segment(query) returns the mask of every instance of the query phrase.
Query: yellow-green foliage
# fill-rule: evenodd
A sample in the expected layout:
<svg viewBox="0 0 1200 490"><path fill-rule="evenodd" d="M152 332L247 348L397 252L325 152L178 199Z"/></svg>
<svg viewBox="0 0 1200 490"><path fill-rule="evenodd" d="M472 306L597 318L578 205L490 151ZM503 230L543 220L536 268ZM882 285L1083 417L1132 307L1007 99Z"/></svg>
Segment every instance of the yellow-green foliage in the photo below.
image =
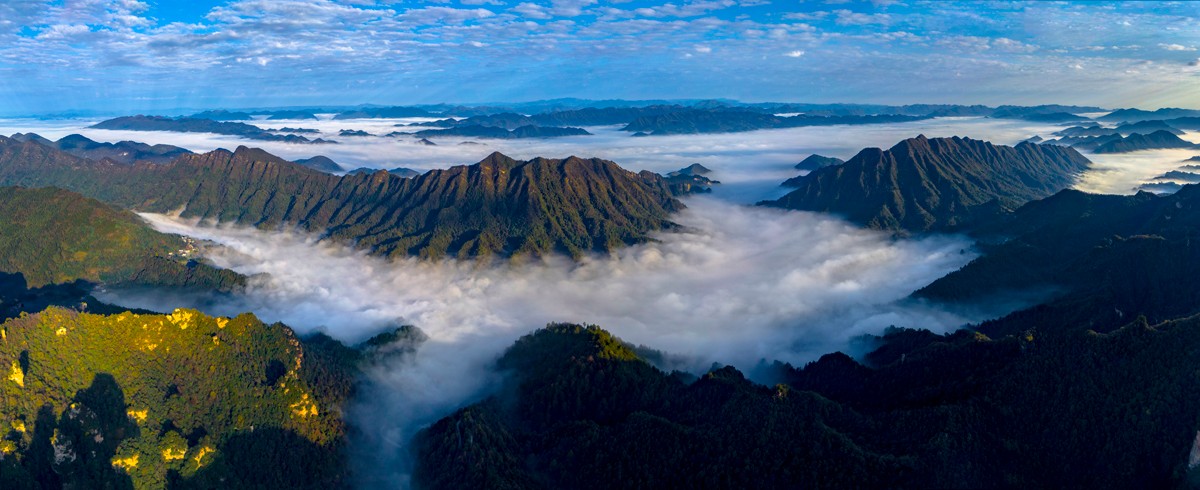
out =
<svg viewBox="0 0 1200 490"><path fill-rule="evenodd" d="M293 431L319 447L338 443L344 432L339 409L305 383L300 372L303 360L302 345L291 330L281 324L267 325L249 313L233 318L213 318L193 310L177 310L169 315L141 315L126 313L108 316L85 314L52 307L40 313L13 319L1 326L6 334L0 342L0 365L8 372L0 385L0 432L16 442L17 457L32 441L39 408L49 404L55 414L67 412L77 392L88 388L98 374L112 375L123 393L129 422L137 426L136 435L123 439L110 463L128 473L137 488L164 487L168 470L177 470L185 479L220 456L220 445L234 435L275 428ZM189 443L185 436L203 434Z"/></svg>

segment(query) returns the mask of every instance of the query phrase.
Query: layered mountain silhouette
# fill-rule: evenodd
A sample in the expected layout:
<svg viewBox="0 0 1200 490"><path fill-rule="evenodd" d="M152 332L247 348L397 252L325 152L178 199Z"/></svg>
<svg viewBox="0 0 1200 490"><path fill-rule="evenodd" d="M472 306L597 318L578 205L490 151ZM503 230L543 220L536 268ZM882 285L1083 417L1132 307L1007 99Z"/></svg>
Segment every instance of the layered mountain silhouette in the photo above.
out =
<svg viewBox="0 0 1200 490"><path fill-rule="evenodd" d="M1149 134L1161 130L1167 131L1176 135L1184 135L1183 131L1172 126L1166 122L1161 120L1147 120L1134 123L1126 123L1118 125L1114 130L1124 135L1129 135L1134 133Z"/></svg>
<svg viewBox="0 0 1200 490"><path fill-rule="evenodd" d="M566 127L545 127L530 125L521 126L511 130L496 126L472 125L468 126L458 126L445 129L435 129L418 131L412 134L421 138L432 138L448 136L506 139L543 138L589 135L589 132L580 128Z"/></svg>
<svg viewBox="0 0 1200 490"><path fill-rule="evenodd" d="M294 134L277 134L249 124L197 118L177 118L138 115L120 117L100 122L90 127L98 129L141 131L201 132L237 136L256 140L319 144L336 142L319 138L311 140L305 137Z"/></svg>
<svg viewBox="0 0 1200 490"><path fill-rule="evenodd" d="M900 142L888 150L867 148L843 164L818 169L793 181L797 189L777 200L761 204L792 209L834 213L874 229L911 232L960 230L972 222L1001 214L1031 200L1046 197L1071 185L1078 174L1091 163L1076 151L1070 148L1023 143L1010 147L961 137L929 139L920 136Z"/></svg>
<svg viewBox="0 0 1200 490"><path fill-rule="evenodd" d="M1197 148L1197 145L1182 139L1172 132L1165 130L1159 130L1148 134L1133 133L1123 138L1113 140L1096 147L1093 151L1097 153L1120 153L1143 150L1158 149Z"/></svg>
<svg viewBox="0 0 1200 490"><path fill-rule="evenodd" d="M370 118L395 118L418 117L431 117L433 114L424 109L413 107L393 106L395 107L370 107L347 111L336 114L333 118L338 120Z"/></svg>
<svg viewBox="0 0 1200 490"><path fill-rule="evenodd" d="M1118 109L1096 119L1104 121L1124 122L1135 122L1147 120L1158 120L1185 117L1196 117L1200 116L1200 110L1175 108L1164 108L1152 111L1132 109Z"/></svg>
<svg viewBox="0 0 1200 490"><path fill-rule="evenodd" d="M631 173L606 160L576 158L517 161L496 152L477 164L432 171L410 179L383 172L337 176L309 169L260 150L242 147L182 157L170 163L125 165L81 159L36 143L0 138L0 183L33 186L54 185L127 208L155 212L182 211L182 215L262 227L295 226L350 242L384 256L419 255L423 257L509 255L540 255L559 252L575 256L592 251L604 251L648 240L651 231L673 227L669 214L682 208L660 176Z"/></svg>
<svg viewBox="0 0 1200 490"><path fill-rule="evenodd" d="M850 124L870 124L904 122L927 119L927 116L886 115L838 116L816 116L803 114L789 117L783 117L772 114L752 111L727 109L695 109L689 108L662 114L638 117L622 128L623 131L653 135L712 133L751 131L763 129Z"/></svg>
<svg viewBox="0 0 1200 490"><path fill-rule="evenodd" d="M52 141L33 133L22 134L18 133L11 137L19 141L34 141L50 147L58 149L79 157L96 160L107 159L122 163L132 163L136 161L143 161L161 163L169 161L179 156L192 153L189 150L175 146L162 144L154 145L131 141L120 141L116 143L100 143L78 134L74 134L66 136L57 141Z"/></svg>

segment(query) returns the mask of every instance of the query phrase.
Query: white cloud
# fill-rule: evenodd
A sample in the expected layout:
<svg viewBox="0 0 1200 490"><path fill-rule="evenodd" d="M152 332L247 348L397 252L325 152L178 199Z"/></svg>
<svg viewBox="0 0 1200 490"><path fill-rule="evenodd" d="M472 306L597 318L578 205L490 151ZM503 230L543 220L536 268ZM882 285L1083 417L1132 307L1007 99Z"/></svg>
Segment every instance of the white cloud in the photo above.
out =
<svg viewBox="0 0 1200 490"><path fill-rule="evenodd" d="M1008 38L1000 37L991 40L991 47L1001 51L1013 53L1026 53L1036 51L1038 47Z"/></svg>
<svg viewBox="0 0 1200 490"><path fill-rule="evenodd" d="M71 25L57 24L47 27L37 34L37 39L48 40L64 39L77 36L77 35L92 32L88 26L79 24Z"/></svg>
<svg viewBox="0 0 1200 490"><path fill-rule="evenodd" d="M510 9L510 11L527 18L541 20L552 18L547 7L533 3L527 2L523 2Z"/></svg>
<svg viewBox="0 0 1200 490"><path fill-rule="evenodd" d="M786 53L785 52L785 56L789 57L796 58L802 57L805 53L805 51L801 50L794 50Z"/></svg>
<svg viewBox="0 0 1200 490"><path fill-rule="evenodd" d="M550 11L553 15L561 17L574 17L582 15L584 8L597 3L597 0L551 0L552 7Z"/></svg>
<svg viewBox="0 0 1200 490"><path fill-rule="evenodd" d="M817 11L815 12L790 12L783 15L784 18L790 20L800 20L805 21L822 20L826 18L831 14L827 11Z"/></svg>
<svg viewBox="0 0 1200 490"><path fill-rule="evenodd" d="M695 49L694 50L699 53L710 53L712 52L712 48L708 46L697 46L693 48Z"/></svg>
<svg viewBox="0 0 1200 490"><path fill-rule="evenodd" d="M1160 43L1159 47L1168 51L1196 51L1197 48L1185 46L1180 44L1170 44Z"/></svg>
<svg viewBox="0 0 1200 490"><path fill-rule="evenodd" d="M851 10L842 9L833 11L835 18L835 24L846 26L877 25L886 25L891 23L891 16L888 14L878 13L870 14L851 11Z"/></svg>

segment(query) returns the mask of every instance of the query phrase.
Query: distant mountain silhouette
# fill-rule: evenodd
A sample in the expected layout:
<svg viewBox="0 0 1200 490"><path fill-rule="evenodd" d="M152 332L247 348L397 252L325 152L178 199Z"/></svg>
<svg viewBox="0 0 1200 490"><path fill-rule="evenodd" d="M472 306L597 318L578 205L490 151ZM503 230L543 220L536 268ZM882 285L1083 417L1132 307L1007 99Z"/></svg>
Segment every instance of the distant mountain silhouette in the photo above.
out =
<svg viewBox="0 0 1200 490"><path fill-rule="evenodd" d="M415 135L422 138L433 138L445 136L473 137L503 139L546 138L569 136L591 135L587 131L579 128L557 127L522 126L512 130L508 130L501 127L474 125L470 126L461 126L444 129L416 131Z"/></svg>
<svg viewBox="0 0 1200 490"><path fill-rule="evenodd" d="M306 167L324 172L335 173L344 171L344 168L331 159L322 155L318 155L310 158L297 160L293 161L298 164Z"/></svg>
<svg viewBox="0 0 1200 490"><path fill-rule="evenodd" d="M1158 149L1195 148L1199 146L1184 140L1167 130L1159 130L1149 134L1134 133L1121 139L1112 140L1097 147L1092 151L1096 153L1119 153L1143 150Z"/></svg>
<svg viewBox="0 0 1200 490"><path fill-rule="evenodd" d="M1148 111L1137 109L1118 109L1098 118L1097 120L1117 122L1135 122L1147 120L1179 118L1182 117L1200 117L1200 110L1173 108L1164 108L1153 111Z"/></svg>
<svg viewBox="0 0 1200 490"><path fill-rule="evenodd" d="M290 143L310 143L315 144L336 142L320 139L311 140L307 138L293 134L281 135L272 133L255 126L243 123L215 121L208 119L186 118L170 118L158 116L145 116L140 115L120 117L104 121L90 127L98 129L141 131L202 132L238 136L249 139L271 141L280 141Z"/></svg>
<svg viewBox="0 0 1200 490"><path fill-rule="evenodd" d="M115 143L100 143L77 134L67 135L56 142L51 141L33 133L24 134L18 133L11 137L18 141L34 141L50 147L55 148L76 156L95 160L108 159L122 163L132 163L136 161L144 161L158 163L165 163L179 156L192 153L189 150L175 146L162 144L154 145L130 141L122 141Z"/></svg>
<svg viewBox="0 0 1200 490"><path fill-rule="evenodd" d="M822 116L800 115L788 117L782 117L759 112L727 109L682 109L678 111L657 115L639 117L622 128L623 131L656 135L710 133L736 132L778 128L851 124L867 124L905 122L920 120L929 117L898 115L837 116Z"/></svg>

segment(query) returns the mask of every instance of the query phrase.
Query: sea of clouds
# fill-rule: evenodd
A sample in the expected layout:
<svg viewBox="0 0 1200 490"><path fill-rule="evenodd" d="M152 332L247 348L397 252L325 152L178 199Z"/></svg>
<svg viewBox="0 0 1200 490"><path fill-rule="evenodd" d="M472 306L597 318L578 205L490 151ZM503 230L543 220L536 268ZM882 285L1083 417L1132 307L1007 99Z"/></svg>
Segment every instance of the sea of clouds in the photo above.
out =
<svg viewBox="0 0 1200 490"><path fill-rule="evenodd" d="M597 323L625 340L668 352L676 362L671 367L701 373L715 362L750 369L763 359L803 364L831 351L853 349L855 339L895 325L948 331L977 319L937 310L906 299L912 291L961 266L975 256L969 241L957 236L932 236L914 240L898 239L819 214L743 206L710 197L688 198L688 209L675 217L686 231L657 233L655 242L626 248L608 256L589 256L578 263L559 257L519 265L507 262L385 260L296 231L271 232L250 228L205 225L164 215L142 215L158 229L209 240L205 253L215 264L252 276L246 292L233 296L169 296L147 291L109 291L100 295L102 300L159 310L188 305L222 316L251 311L267 321L281 321L303 333L321 331L351 344L403 323L420 327L430 338L414 355L370 368L368 386L353 409L354 419L370 425L355 444L360 475L369 475L372 484L403 483L407 469L402 446L418 429L485 393L496 383L490 365L517 338L551 322Z"/></svg>
<svg viewBox="0 0 1200 490"><path fill-rule="evenodd" d="M293 230L270 231L193 222L163 215L143 215L156 229L209 240L205 253L215 264L252 276L246 292L222 296L181 296L145 291L106 291L100 298L123 305L162 310L189 305L221 316L250 311L268 321L281 321L303 333L321 331L352 344L399 324L416 325L430 337L415 354L369 368L366 387L351 410L351 420L370 430L356 432L354 465L364 487L407 483L406 443L419 428L488 393L497 381L490 365L513 340L549 322L595 323L630 342L666 351L678 368L701 372L715 362L750 369L761 360L803 363L835 350L853 351L862 335L877 334L892 325L948 331L1005 311L947 312L907 299L910 293L965 264L976 255L969 240L955 235L898 239L824 215L744 206L785 193L778 183L799 173L791 167L812 152L847 159L865 147L888 147L911 136L965 136L1010 145L1036 134L1047 136L1058 127L1018 121L982 118L947 118L898 124L796 128L737 133L634 138L614 127L591 127L592 136L529 140L477 140L483 145L461 145L462 138L437 139L438 146L419 145L410 137L337 137L340 129L360 129L379 135L416 120L325 120L257 122L264 127L312 127L343 144L314 146L255 141L209 134L128 132L85 129L89 121L0 121L0 134L35 131L52 139L76 132L100 141L130 140L173 144L198 151L254 145L292 160L324 153L346 167L433 169L472 163L497 150L516 158L582 156L608 158L631 170L671 171L693 163L705 164L722 183L711 196L687 198L688 209L674 217L683 230L656 234L657 241L574 262L559 256L520 265L506 262L385 260ZM1156 151L1119 155L1089 155L1097 164L1080 178L1080 189L1128 194L1139 184L1179 165L1189 152Z"/></svg>

